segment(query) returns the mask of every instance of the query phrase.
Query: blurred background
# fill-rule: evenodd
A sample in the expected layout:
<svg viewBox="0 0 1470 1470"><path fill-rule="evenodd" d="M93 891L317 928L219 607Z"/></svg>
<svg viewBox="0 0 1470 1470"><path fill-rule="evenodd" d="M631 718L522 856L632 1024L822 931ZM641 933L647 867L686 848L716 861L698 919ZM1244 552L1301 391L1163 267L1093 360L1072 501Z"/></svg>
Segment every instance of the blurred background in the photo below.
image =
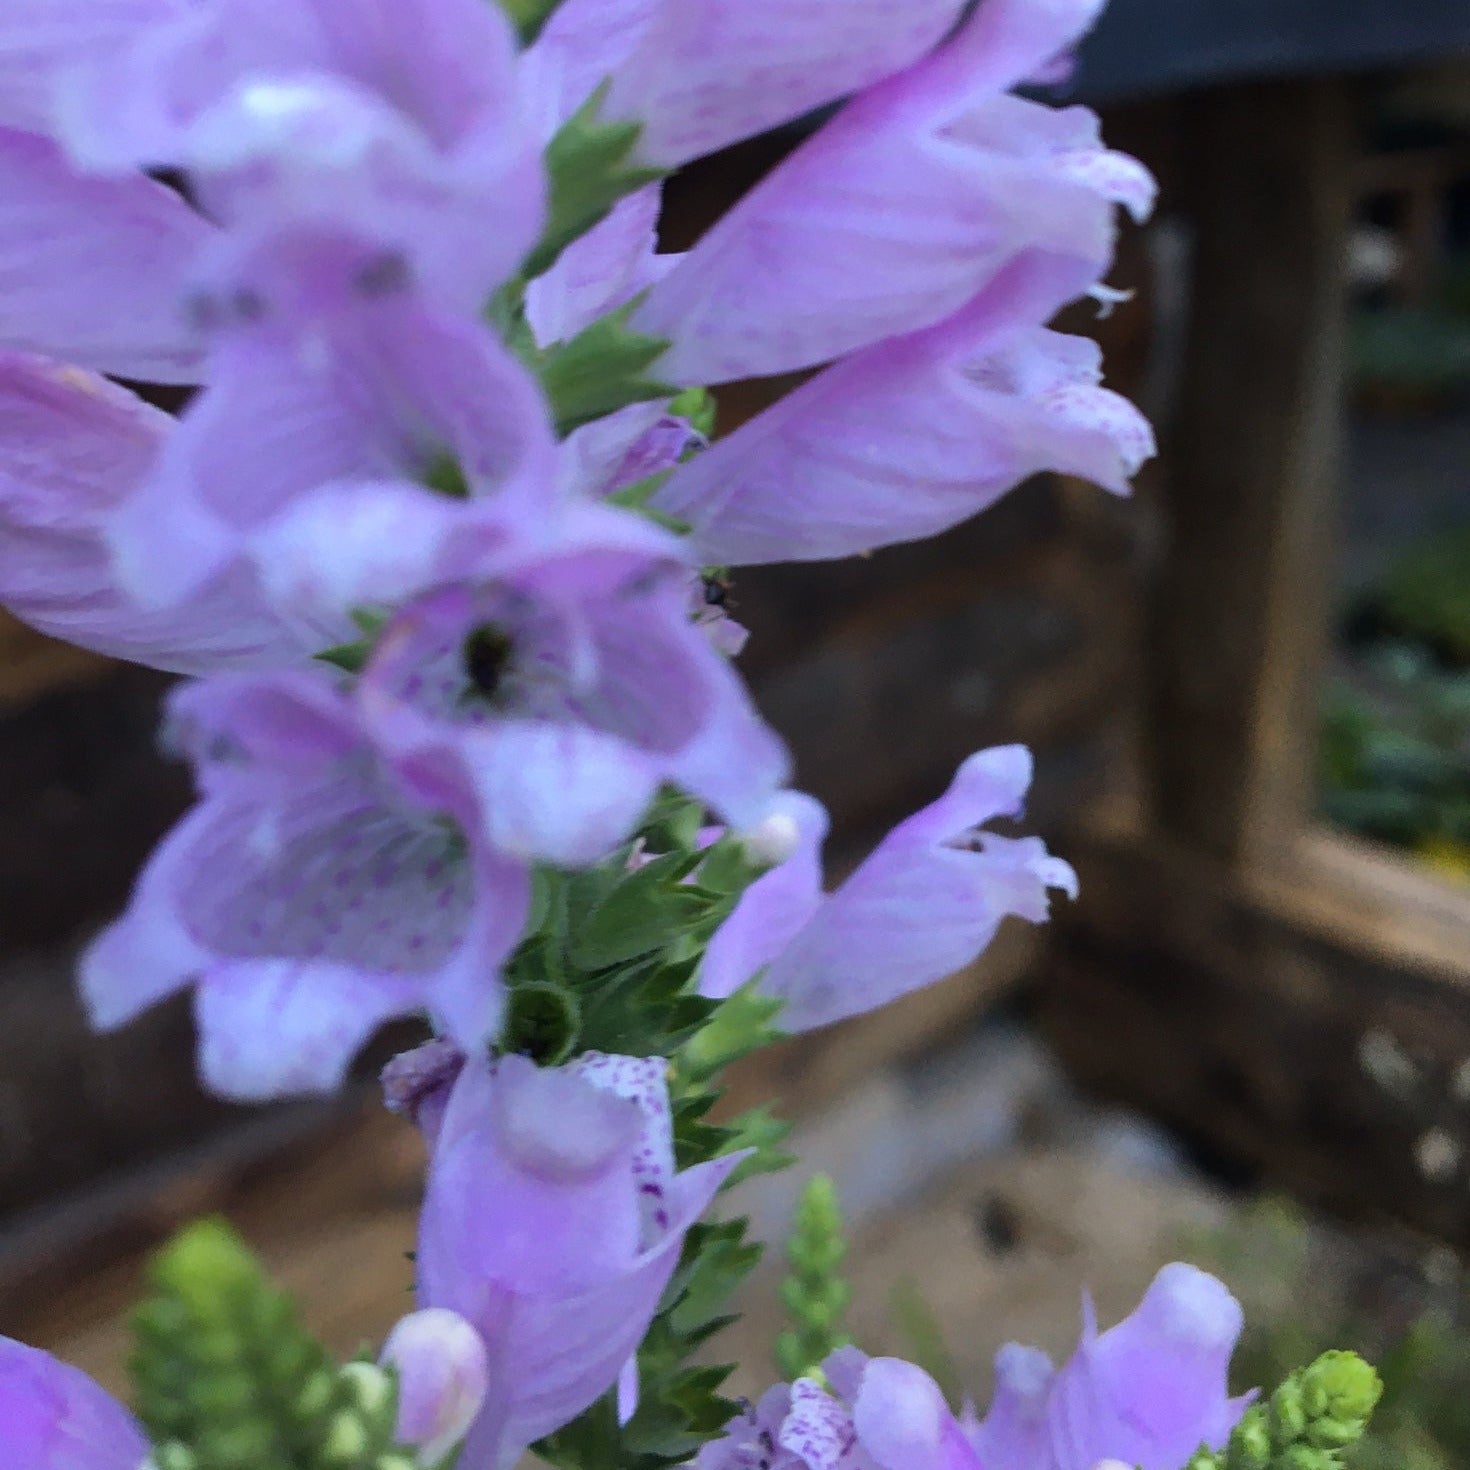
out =
<svg viewBox="0 0 1470 1470"><path fill-rule="evenodd" d="M1140 401L1159 426L1163 452L1128 503L1066 480L1038 480L950 536L845 564L765 570L738 578L734 610L754 634L743 664L767 713L795 747L800 781L833 810L838 869L942 786L970 750L1017 739L1035 748L1039 776L1028 823L1079 867L1083 896L1044 931L1010 927L974 969L895 1008L757 1058L735 1085L735 1105L778 1093L803 1164L742 1200L775 1239L806 1172L833 1172L853 1222L854 1328L870 1350L902 1350L984 1401L993 1349L1011 1335L1061 1350L1075 1335L1080 1286L1091 1283L1105 1321L1126 1311L1160 1262L1185 1253L1223 1272L1255 1316L1241 1381L1262 1381L1327 1344L1364 1348L1385 1364L1391 1392L1363 1464L1426 1470L1470 1463L1470 1287L1461 1265L1470 1236L1470 8L1461 0L1117 0L1083 53L1069 95L1100 108L1107 137L1159 173L1164 204L1152 225L1126 232L1113 282L1134 296L1109 317L1078 311L1065 325L1103 340L1111 385ZM55 1348L116 1384L119 1312L136 1291L143 1254L188 1214L225 1210L304 1298L310 1322L345 1349L374 1336L401 1311L421 1165L416 1139L376 1108L369 1078L341 1102L243 1110L205 1099L193 1084L187 1008L163 1008L112 1038L87 1035L70 984L76 947L121 905L144 854L189 800L187 776L154 749L161 676L106 663L0 622L0 1332ZM801 137L798 128L702 162L670 184L666 247L682 248ZM774 1314L765 1277L737 1334L750 1388L766 1377ZM721 391L722 428L758 410L782 385Z"/></svg>

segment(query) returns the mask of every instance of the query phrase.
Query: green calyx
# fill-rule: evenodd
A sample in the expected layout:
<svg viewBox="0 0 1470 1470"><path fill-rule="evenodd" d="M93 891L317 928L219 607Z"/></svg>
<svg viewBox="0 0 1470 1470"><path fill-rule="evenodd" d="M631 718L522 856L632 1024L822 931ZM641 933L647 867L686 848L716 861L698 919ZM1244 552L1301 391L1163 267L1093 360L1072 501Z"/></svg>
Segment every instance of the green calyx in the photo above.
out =
<svg viewBox="0 0 1470 1470"><path fill-rule="evenodd" d="M391 1376L367 1362L337 1369L322 1346L301 1326L289 1296L271 1287L254 1257L223 1221L204 1221L187 1228L156 1258L151 1273L151 1294L133 1315L135 1346L130 1362L137 1412L155 1444L152 1461L157 1470L378 1470L392 1459L397 1393Z"/></svg>
<svg viewBox="0 0 1470 1470"><path fill-rule="evenodd" d="M549 190L547 224L541 239L524 264L521 275L532 280L553 265L565 247L594 227L622 197L664 176L664 170L637 162L637 146L643 125L635 120L604 121L601 115L609 88L605 82L558 131L546 148L545 159ZM545 8L547 0L515 0L530 9Z"/></svg>
<svg viewBox="0 0 1470 1470"><path fill-rule="evenodd" d="M818 1174L806 1185L796 1211L793 1232L786 1248L790 1271L781 1284L780 1295L792 1325L777 1338L775 1354L779 1371L788 1379L819 1376L821 1363L832 1351L851 1342L840 1326L852 1292L839 1271L847 1250L836 1189L830 1177Z"/></svg>
<svg viewBox="0 0 1470 1470"><path fill-rule="evenodd" d="M532 44L537 38L547 22L560 4L560 0L498 0L502 8L508 15L516 27L518 38L523 48Z"/></svg>
<svg viewBox="0 0 1470 1470"><path fill-rule="evenodd" d="M1268 1400L1250 1407L1234 1431L1223 1453L1200 1449L1184 1470L1343 1470L1345 1452L1362 1440L1383 1388L1376 1370L1353 1353L1335 1351L1324 1354L1309 1366L1290 1375Z"/></svg>
<svg viewBox="0 0 1470 1470"><path fill-rule="evenodd" d="M647 372L669 347L665 340L641 334L628 325L640 297L592 323L569 340L555 344L539 355L537 370L551 406L558 436L564 437L576 429L631 404L675 396L677 389Z"/></svg>

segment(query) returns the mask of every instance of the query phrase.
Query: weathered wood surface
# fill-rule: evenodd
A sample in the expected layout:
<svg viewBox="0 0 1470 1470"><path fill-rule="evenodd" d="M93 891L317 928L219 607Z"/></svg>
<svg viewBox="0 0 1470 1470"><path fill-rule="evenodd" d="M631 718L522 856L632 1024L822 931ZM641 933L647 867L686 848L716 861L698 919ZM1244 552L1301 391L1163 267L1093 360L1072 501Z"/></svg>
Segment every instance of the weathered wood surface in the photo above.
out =
<svg viewBox="0 0 1470 1470"><path fill-rule="evenodd" d="M1050 1035L1083 1084L1139 1105L1210 1147L1218 1158L1348 1214L1398 1218L1462 1244L1470 1244L1470 915L1462 897L1397 860L1335 837L1310 837L1288 872L1245 874L1158 837L1123 828L1073 845L1085 900L1058 920L1046 1003Z"/></svg>
<svg viewBox="0 0 1470 1470"><path fill-rule="evenodd" d="M1195 849L1241 865L1270 861L1288 845L1307 815L1317 736L1317 677L1328 632L1328 590L1342 398L1346 229L1351 194L1352 114L1347 83L1328 81L1264 83L1214 91L1190 100L1186 113L1195 189L1183 204L1195 228L1188 336L1174 424L1164 444L1162 484L1163 544L1151 601L1145 658L1145 782L1160 830Z"/></svg>

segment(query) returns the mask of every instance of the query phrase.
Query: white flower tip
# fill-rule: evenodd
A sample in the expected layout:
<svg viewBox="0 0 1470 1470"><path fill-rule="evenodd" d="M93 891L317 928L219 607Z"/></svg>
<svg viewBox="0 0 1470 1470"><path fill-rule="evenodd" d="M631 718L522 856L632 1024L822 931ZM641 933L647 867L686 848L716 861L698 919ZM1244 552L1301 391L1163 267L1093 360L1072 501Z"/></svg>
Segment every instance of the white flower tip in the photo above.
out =
<svg viewBox="0 0 1470 1470"><path fill-rule="evenodd" d="M783 864L797 851L801 841L801 829L794 815L785 810L772 812L753 828L741 834L740 841L751 861L762 866L773 867Z"/></svg>
<svg viewBox="0 0 1470 1470"><path fill-rule="evenodd" d="M1009 1343L999 1348L994 1361L994 1372L997 1395L1003 1394L1014 1403L1038 1405L1044 1402L1055 1371L1051 1358L1040 1349L1016 1343Z"/></svg>
<svg viewBox="0 0 1470 1470"><path fill-rule="evenodd" d="M380 1355L382 1364L397 1371L399 1391L396 1437L399 1443L415 1447L424 1463L436 1464L464 1437L480 1410L489 1387L489 1364L485 1345L474 1327L457 1313L441 1308L428 1308L408 1314L395 1325Z"/></svg>

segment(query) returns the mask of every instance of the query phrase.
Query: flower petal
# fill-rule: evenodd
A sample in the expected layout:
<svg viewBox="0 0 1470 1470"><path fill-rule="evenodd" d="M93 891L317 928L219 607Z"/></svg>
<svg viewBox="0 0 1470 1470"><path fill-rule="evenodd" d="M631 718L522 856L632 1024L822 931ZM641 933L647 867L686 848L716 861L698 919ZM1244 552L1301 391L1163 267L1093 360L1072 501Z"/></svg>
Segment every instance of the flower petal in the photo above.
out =
<svg viewBox="0 0 1470 1470"><path fill-rule="evenodd" d="M70 149L92 169L102 171L163 164L184 167L213 217L260 231L326 220L407 257L435 301L472 314L535 242L544 208L539 139L520 126L512 33L500 7L462 0L221 0L188 10L175 25L150 28L135 45L71 76L63 101L63 130ZM493 209L497 228L484 229L484 218Z"/></svg>
<svg viewBox="0 0 1470 1470"><path fill-rule="evenodd" d="M498 1030L504 992L498 969L519 940L529 911L530 877L523 867L485 849L435 812L414 811L386 797L366 749L341 750L327 710L294 706L290 681L235 681L218 698L177 700L186 741L209 745L201 764L205 797L162 844L144 871L127 912L93 944L82 962L83 993L97 1025L117 1025L169 992L198 981L203 1061L210 1080L233 1096L267 1096L282 1088L318 1089L334 1085L358 1044L385 1016L429 1010L465 1049L482 1048Z"/></svg>
<svg viewBox="0 0 1470 1470"><path fill-rule="evenodd" d="M1072 1358L1059 1370L1052 1388L1048 1417L1053 1453L1062 1465L1092 1466L1110 1457L1145 1470L1174 1470L1202 1445L1220 1449L1249 1401L1229 1398L1226 1379L1230 1358L1242 1327L1242 1309L1222 1283L1191 1265L1176 1263L1161 1269L1135 1313L1100 1336L1087 1335Z"/></svg>
<svg viewBox="0 0 1470 1470"><path fill-rule="evenodd" d="M821 851L830 824L826 812L814 799L794 791L778 797L773 810L795 824L799 841L794 853L747 888L704 952L698 976L699 994L714 999L724 999L749 981L793 940L821 906L823 877Z"/></svg>
<svg viewBox="0 0 1470 1470"><path fill-rule="evenodd" d="M184 11L190 0L7 0L0 18L0 125L46 134L53 129L55 95L59 80L72 67L107 56L151 26L175 18Z"/></svg>
<svg viewBox="0 0 1470 1470"><path fill-rule="evenodd" d="M0 1337L0 1434L9 1470L138 1470L150 1450L141 1427L128 1411L89 1376L56 1358L11 1339Z"/></svg>
<svg viewBox="0 0 1470 1470"><path fill-rule="evenodd" d="M636 117L644 123L638 149L641 159L666 169L790 121L867 86L918 58L942 38L963 7L959 0L678 0L665 1L628 61L614 74L608 113Z"/></svg>
<svg viewBox="0 0 1470 1470"><path fill-rule="evenodd" d="M146 476L165 443L174 422L123 389L93 374L22 354L0 353L0 604L39 630L96 651L175 672L202 673L217 669L280 667L303 660L309 651L271 609L249 568L241 567L207 583L183 607L161 614L140 609L119 585L105 537L115 506Z"/></svg>
<svg viewBox="0 0 1470 1470"><path fill-rule="evenodd" d="M147 178L100 179L77 174L54 144L38 136L0 128L0 345L49 355L112 374L161 383L197 382L202 354L182 308L183 288L195 261L214 232L175 192Z"/></svg>
<svg viewBox="0 0 1470 1470"><path fill-rule="evenodd" d="M1014 914L1035 921L1045 918L1048 886L1073 887L1075 880L1068 865L1050 857L1039 839L1008 839L974 831L975 824L1016 806L1025 787L1015 780L1030 767L1025 751L1014 747L971 756L944 797L894 829L773 960L762 981L763 989L785 1001L779 1024L791 1032L806 1030L875 1008L960 969L988 946L1004 917Z"/></svg>
<svg viewBox="0 0 1470 1470"><path fill-rule="evenodd" d="M216 1095L242 1101L334 1091L342 1084L351 1060L384 1021L413 1012L422 1004L421 988L403 975L375 975L351 966L283 959L215 963L196 986L195 1005L200 1039L199 1064L201 1078Z"/></svg>
<svg viewBox="0 0 1470 1470"><path fill-rule="evenodd" d="M965 41L984 28L985 5L959 40L855 99L729 210L651 291L632 319L639 330L674 342L656 366L663 380L683 384L708 384L811 367L882 339L915 331L953 314L982 291L1011 258L1028 249L1069 257L1098 279L1112 262L1116 202L1146 214L1153 185L1142 165L1102 150L1094 115L1079 107L1059 112L1004 92L1022 78L995 79L973 62Z"/></svg>
<svg viewBox="0 0 1470 1470"><path fill-rule="evenodd" d="M508 1470L532 1442L569 1422L616 1384L620 1372L643 1338L678 1262L683 1238L740 1158L734 1155L688 1169L675 1179L670 1202L671 1228L655 1248L644 1255L633 1270L588 1291L566 1298L515 1298L505 1302L497 1362L501 1365L500 1394L493 1387L486 1408L465 1443L463 1463Z"/></svg>
<svg viewBox="0 0 1470 1470"><path fill-rule="evenodd" d="M249 535L305 493L336 480L400 478L425 481L447 461L456 465L472 493L542 495L555 474L554 445L539 388L488 330L429 309L402 283L373 276L374 257L349 239L290 240L227 275L201 309L222 319L207 389L190 409L170 441L156 474L125 504L111 533L124 583L141 600L162 606L187 594L203 577L244 553Z"/></svg>
<svg viewBox="0 0 1470 1470"><path fill-rule="evenodd" d="M1030 324L1076 295L1087 276L1064 257L1031 254L1009 266L961 315L916 335L867 348L828 370L681 467L653 498L659 509L691 525L694 551L708 565L736 565L838 557L932 536L987 508L1020 481L1043 471L1080 475L1119 493L1154 445L1147 423L1125 400L1097 386L1096 348L1084 339L1065 338Z"/></svg>
<svg viewBox="0 0 1470 1470"><path fill-rule="evenodd" d="M1049 1357L1038 1349L1013 1343L1001 1347L994 1362L994 1391L991 1404L984 1420L966 1427L967 1436L983 1467L1002 1466L1025 1470L1040 1469L1051 1464L1047 1403L1056 1370Z"/></svg>
<svg viewBox="0 0 1470 1470"><path fill-rule="evenodd" d="M916 1366L895 1358L872 1358L867 1365L853 1409L853 1422L862 1446L882 1470L980 1470L973 1449L967 1444L932 1377Z"/></svg>

